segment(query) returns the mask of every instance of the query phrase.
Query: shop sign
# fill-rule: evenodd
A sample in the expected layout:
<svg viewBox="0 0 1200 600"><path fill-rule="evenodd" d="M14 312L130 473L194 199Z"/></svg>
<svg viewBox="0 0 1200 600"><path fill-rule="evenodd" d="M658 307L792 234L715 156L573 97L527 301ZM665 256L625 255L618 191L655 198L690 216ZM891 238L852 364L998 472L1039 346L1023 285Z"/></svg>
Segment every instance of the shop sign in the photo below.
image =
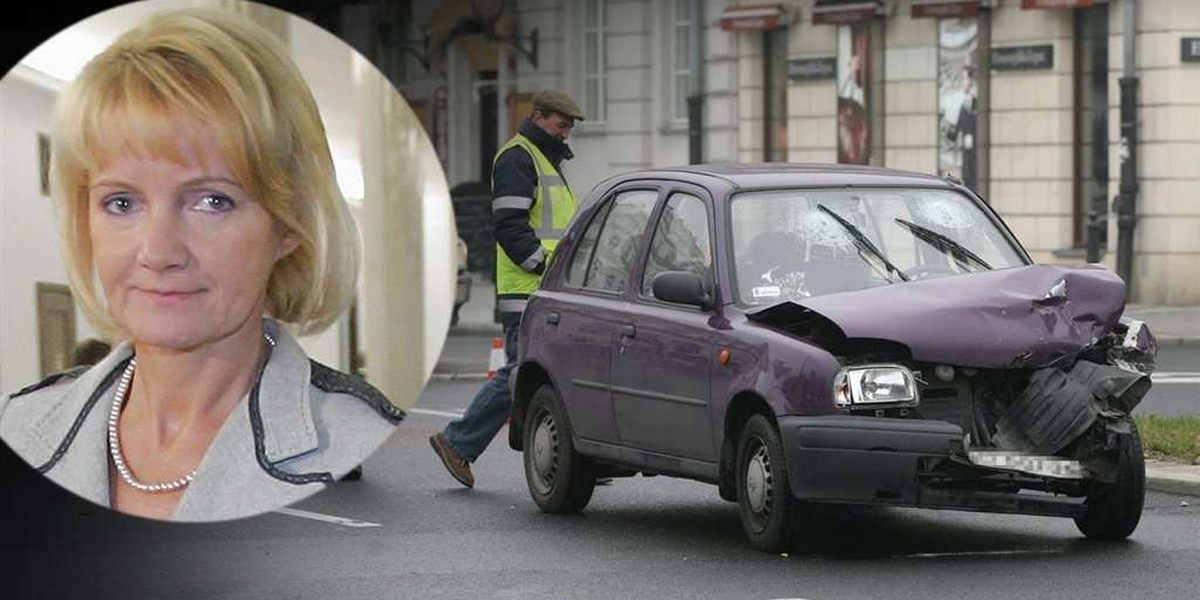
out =
<svg viewBox="0 0 1200 600"><path fill-rule="evenodd" d="M809 58L789 59L787 65L788 78L792 80L814 80L831 79L836 76L836 57L820 57L818 58Z"/></svg>
<svg viewBox="0 0 1200 600"><path fill-rule="evenodd" d="M1095 0L1022 0L1021 9L1056 9L1087 8L1095 5Z"/></svg>
<svg viewBox="0 0 1200 600"><path fill-rule="evenodd" d="M877 15L880 6L879 2L872 0L868 1L860 0L818 0L813 10L812 23L818 24L849 25L874 19Z"/></svg>
<svg viewBox="0 0 1200 600"><path fill-rule="evenodd" d="M721 16L720 24L722 31L752 31L775 30L783 25L784 10L781 4L748 4L734 5L725 9Z"/></svg>
<svg viewBox="0 0 1200 600"><path fill-rule="evenodd" d="M1053 68L1053 54L1054 46L1050 44L1045 45L992 48L990 56L990 65L993 70L1001 71L1047 69Z"/></svg>
<svg viewBox="0 0 1200 600"><path fill-rule="evenodd" d="M1181 39L1181 58L1182 62L1200 62L1200 37L1186 37Z"/></svg>
<svg viewBox="0 0 1200 600"><path fill-rule="evenodd" d="M979 15L980 0L934 0L923 2L917 0L912 6L911 17L916 18L954 18L973 17Z"/></svg>

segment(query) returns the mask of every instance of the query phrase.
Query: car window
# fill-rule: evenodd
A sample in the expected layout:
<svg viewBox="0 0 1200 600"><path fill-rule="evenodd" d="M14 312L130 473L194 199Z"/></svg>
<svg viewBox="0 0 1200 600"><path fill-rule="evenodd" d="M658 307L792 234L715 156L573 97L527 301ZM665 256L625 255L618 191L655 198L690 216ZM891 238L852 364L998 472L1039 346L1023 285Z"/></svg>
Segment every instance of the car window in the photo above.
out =
<svg viewBox="0 0 1200 600"><path fill-rule="evenodd" d="M584 233L574 254L567 275L566 284L571 287L582 287L590 264L598 236L613 202L609 201L605 203L595 214Z"/></svg>
<svg viewBox="0 0 1200 600"><path fill-rule="evenodd" d="M976 271L1023 266L1024 260L999 227L965 195L953 191L912 188L878 188L858 190L805 189L746 192L735 195L731 204L731 228L738 300L742 305L759 305L898 283L904 278L911 280L958 275Z"/></svg>
<svg viewBox="0 0 1200 600"><path fill-rule="evenodd" d="M621 193L614 199L610 212L605 220L595 245L592 259L584 277L583 288L622 293L627 287L639 244L657 198L657 192L650 190L635 190Z"/></svg>
<svg viewBox="0 0 1200 600"><path fill-rule="evenodd" d="M697 274L711 289L711 257L707 209L703 201L692 195L677 193L670 197L660 217L651 243L641 287L641 296L653 298L652 285L654 277L661 273L669 271L688 271Z"/></svg>

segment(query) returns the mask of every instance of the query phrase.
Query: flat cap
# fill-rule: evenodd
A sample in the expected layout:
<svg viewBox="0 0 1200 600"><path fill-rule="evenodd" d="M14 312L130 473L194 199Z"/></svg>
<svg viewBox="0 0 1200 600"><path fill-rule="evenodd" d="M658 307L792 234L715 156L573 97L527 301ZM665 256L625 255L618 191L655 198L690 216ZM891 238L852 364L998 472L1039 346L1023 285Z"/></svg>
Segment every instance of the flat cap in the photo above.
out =
<svg viewBox="0 0 1200 600"><path fill-rule="evenodd" d="M533 98L533 108L540 111L555 112L572 119L582 121L584 117L581 110L569 95L555 90L544 90L536 94Z"/></svg>

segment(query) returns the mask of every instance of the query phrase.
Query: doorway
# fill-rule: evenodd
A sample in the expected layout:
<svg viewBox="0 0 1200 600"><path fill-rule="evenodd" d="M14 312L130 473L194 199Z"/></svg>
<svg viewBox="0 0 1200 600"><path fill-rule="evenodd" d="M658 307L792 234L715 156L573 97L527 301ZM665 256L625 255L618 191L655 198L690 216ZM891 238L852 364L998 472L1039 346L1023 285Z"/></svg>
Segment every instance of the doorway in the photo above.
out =
<svg viewBox="0 0 1200 600"><path fill-rule="evenodd" d="M41 377L70 368L72 352L76 342L75 309L70 289L66 285L40 282L36 282L36 304Z"/></svg>

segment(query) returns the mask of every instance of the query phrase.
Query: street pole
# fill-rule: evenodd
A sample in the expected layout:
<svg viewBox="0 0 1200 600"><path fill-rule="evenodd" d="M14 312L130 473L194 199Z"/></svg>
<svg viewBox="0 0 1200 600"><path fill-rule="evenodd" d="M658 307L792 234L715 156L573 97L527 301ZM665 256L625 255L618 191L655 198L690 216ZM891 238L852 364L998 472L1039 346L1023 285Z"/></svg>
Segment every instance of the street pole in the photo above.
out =
<svg viewBox="0 0 1200 600"><path fill-rule="evenodd" d="M1123 75L1120 79L1120 128L1121 136L1120 147L1121 169L1119 193L1114 203L1114 210L1117 214L1118 237L1117 256L1117 273L1126 283L1127 300L1133 297L1133 270L1134 235L1137 219L1136 209L1138 188L1137 158L1138 154L1137 135L1137 94L1139 82L1134 69L1134 48L1136 0L1124 0L1123 27Z"/></svg>
<svg viewBox="0 0 1200 600"><path fill-rule="evenodd" d="M703 46L702 42L704 23L704 0L691 0L692 14L689 44L692 66L691 89L687 101L689 153L689 164L698 164L703 162L703 100L704 78Z"/></svg>

